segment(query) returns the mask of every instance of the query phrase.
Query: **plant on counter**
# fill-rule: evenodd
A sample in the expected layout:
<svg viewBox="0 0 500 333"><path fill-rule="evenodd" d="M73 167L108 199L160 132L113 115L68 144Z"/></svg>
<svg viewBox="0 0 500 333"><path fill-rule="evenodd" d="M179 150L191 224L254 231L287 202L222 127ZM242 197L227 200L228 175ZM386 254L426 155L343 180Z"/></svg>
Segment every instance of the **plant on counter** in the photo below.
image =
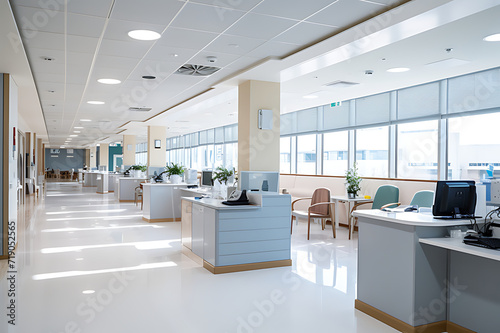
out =
<svg viewBox="0 0 500 333"><path fill-rule="evenodd" d="M147 170L147 166L145 165L133 165L127 170L136 170L144 172L148 171Z"/></svg>
<svg viewBox="0 0 500 333"><path fill-rule="evenodd" d="M179 176L183 175L186 169L186 167L185 167L180 164L178 164L171 162L171 164L166 166L166 173L170 176L175 175L179 175Z"/></svg>
<svg viewBox="0 0 500 333"><path fill-rule="evenodd" d="M357 165L356 162L355 162L352 168L348 169L346 172L346 177L345 175L346 181L346 189L349 197L355 198L360 190L360 184L362 180L358 173Z"/></svg>
<svg viewBox="0 0 500 333"><path fill-rule="evenodd" d="M213 178L214 180L218 180L221 184L223 184L227 185L228 180L235 174L235 170L234 168L230 170L224 167L219 166L213 174Z"/></svg>

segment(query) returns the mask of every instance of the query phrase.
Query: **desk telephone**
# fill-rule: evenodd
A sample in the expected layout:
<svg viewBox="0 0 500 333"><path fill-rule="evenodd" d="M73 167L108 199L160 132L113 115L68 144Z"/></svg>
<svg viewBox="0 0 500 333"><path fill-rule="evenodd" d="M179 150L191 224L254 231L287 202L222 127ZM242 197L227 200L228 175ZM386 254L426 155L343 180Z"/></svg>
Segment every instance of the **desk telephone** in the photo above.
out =
<svg viewBox="0 0 500 333"><path fill-rule="evenodd" d="M223 201L222 203L226 205L248 205L249 201L246 194L246 190L234 190L230 195L227 201Z"/></svg>

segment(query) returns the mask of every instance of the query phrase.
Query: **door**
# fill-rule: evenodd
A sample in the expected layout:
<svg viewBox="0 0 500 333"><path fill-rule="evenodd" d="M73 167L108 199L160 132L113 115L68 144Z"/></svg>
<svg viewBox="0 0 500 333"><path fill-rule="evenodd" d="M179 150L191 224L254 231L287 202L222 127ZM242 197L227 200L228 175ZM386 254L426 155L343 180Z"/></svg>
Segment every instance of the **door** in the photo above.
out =
<svg viewBox="0 0 500 333"><path fill-rule="evenodd" d="M113 158L113 165L115 169L114 171L120 171L123 164L123 155L114 155ZM112 171L114 170L109 170Z"/></svg>

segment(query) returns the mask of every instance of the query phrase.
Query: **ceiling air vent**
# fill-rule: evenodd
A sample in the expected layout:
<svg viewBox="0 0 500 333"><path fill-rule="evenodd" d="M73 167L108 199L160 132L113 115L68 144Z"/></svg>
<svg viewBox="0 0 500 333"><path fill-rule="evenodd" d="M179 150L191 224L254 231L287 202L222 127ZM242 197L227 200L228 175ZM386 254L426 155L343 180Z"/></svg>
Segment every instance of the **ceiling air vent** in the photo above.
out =
<svg viewBox="0 0 500 333"><path fill-rule="evenodd" d="M151 110L153 108L143 107L129 107L128 111L133 111L146 112Z"/></svg>
<svg viewBox="0 0 500 333"><path fill-rule="evenodd" d="M332 88L342 88L351 87L355 85L357 85L360 83L346 81L338 80L336 81L335 81L325 84L325 86Z"/></svg>
<svg viewBox="0 0 500 333"><path fill-rule="evenodd" d="M186 65L181 66L176 72L176 74L186 75L193 76L207 76L211 75L219 70L221 68L202 65L184 64Z"/></svg>

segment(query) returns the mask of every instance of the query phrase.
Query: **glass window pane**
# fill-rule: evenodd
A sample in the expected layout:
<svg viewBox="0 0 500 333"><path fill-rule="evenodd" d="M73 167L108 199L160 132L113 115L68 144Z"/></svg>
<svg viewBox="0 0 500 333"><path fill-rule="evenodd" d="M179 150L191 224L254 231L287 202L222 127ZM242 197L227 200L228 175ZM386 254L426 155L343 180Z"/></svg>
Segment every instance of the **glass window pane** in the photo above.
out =
<svg viewBox="0 0 500 333"><path fill-rule="evenodd" d="M191 146L197 146L199 143L199 133L197 132L191 134L191 138L190 143L191 141Z"/></svg>
<svg viewBox="0 0 500 333"><path fill-rule="evenodd" d="M207 143L214 143L215 132L214 129L211 129L207 130Z"/></svg>
<svg viewBox="0 0 500 333"><path fill-rule="evenodd" d="M341 128L348 127L349 125L350 101L342 102L341 106L336 107L332 107L328 105L323 106L323 116L324 120L323 129L325 130Z"/></svg>
<svg viewBox="0 0 500 333"><path fill-rule="evenodd" d="M397 174L398 178L425 179L436 180L438 168L438 120L418 122L398 125L398 144L397 142L398 149Z"/></svg>
<svg viewBox="0 0 500 333"><path fill-rule="evenodd" d="M280 116L280 134L282 135L293 134L297 132L296 121L296 112L292 112L290 113L284 114Z"/></svg>
<svg viewBox="0 0 500 333"><path fill-rule="evenodd" d="M308 109L300 111L297 112L297 133L315 131L317 130L317 108L311 108L313 109Z"/></svg>
<svg viewBox="0 0 500 333"><path fill-rule="evenodd" d="M224 141L224 129L223 127L219 127L215 129L215 143L223 143Z"/></svg>
<svg viewBox="0 0 500 333"><path fill-rule="evenodd" d="M229 144L225 144L225 148L224 163L225 167L229 168L233 168L237 169L238 161L238 144L236 143L227 143Z"/></svg>
<svg viewBox="0 0 500 333"><path fill-rule="evenodd" d="M388 177L388 150L389 146L388 131L388 126L382 126L384 127L379 127L356 130L356 160L359 170L360 176L369 177L379 177L383 178Z"/></svg>
<svg viewBox="0 0 500 333"><path fill-rule="evenodd" d="M497 88L500 84L500 69L495 69L463 76L454 78L448 80L448 96L449 94L448 109L448 113L454 113L466 111L479 110L500 107L500 95Z"/></svg>
<svg viewBox="0 0 500 333"><path fill-rule="evenodd" d="M193 147L195 148L191 148L191 168L198 170L201 170L201 164L200 166L198 151L199 147Z"/></svg>
<svg viewBox="0 0 500 333"><path fill-rule="evenodd" d="M406 119L439 114L439 101L440 91L438 82L422 85L400 90L398 92L398 119Z"/></svg>
<svg viewBox="0 0 500 333"><path fill-rule="evenodd" d="M280 138L280 173L285 173L290 174L291 172L291 152L290 137L284 137Z"/></svg>
<svg viewBox="0 0 500 333"><path fill-rule="evenodd" d="M199 144L207 144L207 131L200 131L199 134Z"/></svg>
<svg viewBox="0 0 500 333"><path fill-rule="evenodd" d="M325 132L323 140L323 174L328 175L344 176L348 166L348 131L342 131L338 132L326 133Z"/></svg>
<svg viewBox="0 0 500 333"><path fill-rule="evenodd" d="M494 165L494 177L500 177L500 135L498 135L498 125L500 122L500 113L492 113L483 115L455 118L448 120L449 131L448 146L449 179L470 179L478 181L486 176L486 172L488 165Z"/></svg>
<svg viewBox="0 0 500 333"><path fill-rule="evenodd" d="M316 174L316 134L312 134L310 135L303 135L297 137L297 174L309 174L313 175Z"/></svg>
<svg viewBox="0 0 500 333"><path fill-rule="evenodd" d="M356 100L356 125L365 125L386 122L390 120L390 93L383 93L385 94L380 94L357 99Z"/></svg>
<svg viewBox="0 0 500 333"><path fill-rule="evenodd" d="M223 166L223 146L222 144L220 145L215 145L214 155L215 153L214 162L214 168L216 168L220 166Z"/></svg>

